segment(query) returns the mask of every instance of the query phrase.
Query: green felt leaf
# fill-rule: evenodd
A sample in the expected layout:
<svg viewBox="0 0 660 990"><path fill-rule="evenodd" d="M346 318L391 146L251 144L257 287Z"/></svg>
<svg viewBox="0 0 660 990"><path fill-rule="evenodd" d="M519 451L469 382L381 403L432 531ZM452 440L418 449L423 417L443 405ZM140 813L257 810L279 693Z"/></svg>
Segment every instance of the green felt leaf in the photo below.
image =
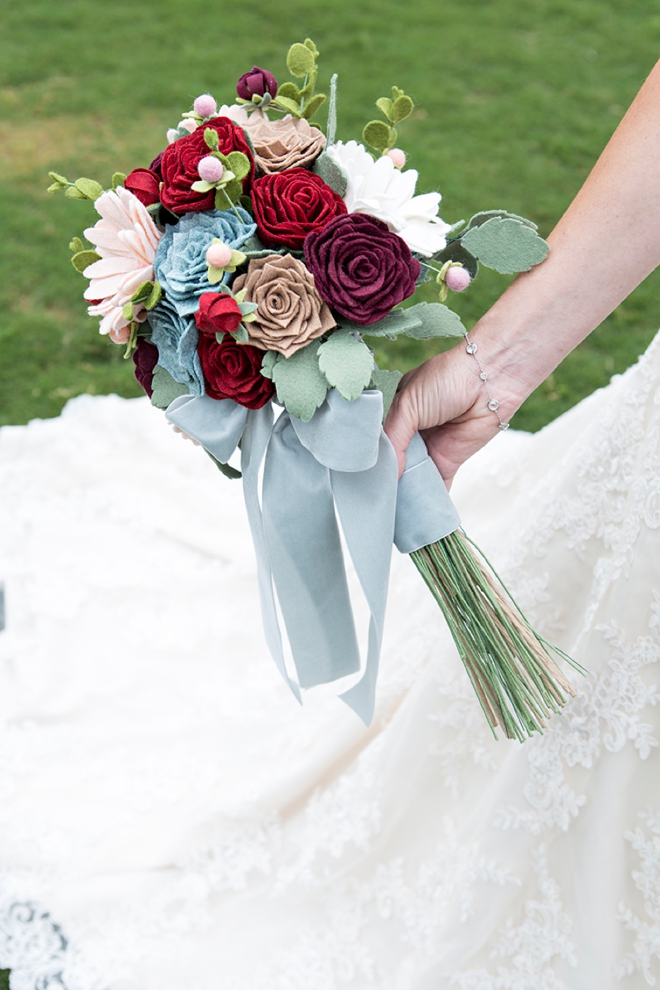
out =
<svg viewBox="0 0 660 990"><path fill-rule="evenodd" d="M242 343L249 343L249 335L247 329L243 323L239 323L237 330L233 333L231 335L235 341Z"/></svg>
<svg viewBox="0 0 660 990"><path fill-rule="evenodd" d="M363 131L363 138L365 142L379 151L383 151L389 146L391 129L388 125L381 121L373 120L366 125Z"/></svg>
<svg viewBox="0 0 660 990"><path fill-rule="evenodd" d="M391 115L392 113L393 102L390 98L383 97L376 101L376 105L381 111L387 119L390 123L392 119Z"/></svg>
<svg viewBox="0 0 660 990"><path fill-rule="evenodd" d="M313 96L305 106L302 115L305 120L310 120L326 99L325 94L318 94Z"/></svg>
<svg viewBox="0 0 660 990"><path fill-rule="evenodd" d="M224 339L226 335L224 332L216 332L215 337L216 341L218 344L222 344Z"/></svg>
<svg viewBox="0 0 660 990"><path fill-rule="evenodd" d="M292 75L298 78L303 78L315 68L315 55L305 44L295 43L289 50L286 61L287 68Z"/></svg>
<svg viewBox="0 0 660 990"><path fill-rule="evenodd" d="M204 450L224 476L231 480L241 479L242 475L241 472L230 465L219 461L207 450Z"/></svg>
<svg viewBox="0 0 660 990"><path fill-rule="evenodd" d="M516 219L493 217L481 225L471 229L462 238L463 246L483 264L503 274L510 274L523 271L527 271L544 260L549 251L549 246L537 233L533 228Z"/></svg>
<svg viewBox="0 0 660 990"><path fill-rule="evenodd" d="M414 339L426 339L438 337L455 337L464 336L466 329L457 313L439 303L432 303L422 302L408 308L405 312L419 320L419 325L405 331L406 335Z"/></svg>
<svg viewBox="0 0 660 990"><path fill-rule="evenodd" d="M342 396L349 401L355 400L369 384L373 369L373 356L367 345L361 339L346 331L340 330L333 333L326 342L319 347L319 367L331 386L335 387Z"/></svg>
<svg viewBox="0 0 660 990"><path fill-rule="evenodd" d="M97 181L82 177L77 179L74 185L77 190L84 195L82 196L93 201L99 198L104 191L102 186Z"/></svg>
<svg viewBox="0 0 660 990"><path fill-rule="evenodd" d="M340 165L328 154L324 150L316 159L311 170L317 175L335 192L341 197L345 196L348 184L348 176Z"/></svg>
<svg viewBox="0 0 660 990"><path fill-rule="evenodd" d="M219 147L219 137L217 132L214 128L207 127L204 131L204 139L207 146L213 151L218 151Z"/></svg>
<svg viewBox="0 0 660 990"><path fill-rule="evenodd" d="M129 301L122 307L122 314L124 319L130 321L133 317L133 303Z"/></svg>
<svg viewBox="0 0 660 990"><path fill-rule="evenodd" d="M74 254L80 252L84 250L84 243L80 237L75 236L69 244L69 248Z"/></svg>
<svg viewBox="0 0 660 990"><path fill-rule="evenodd" d="M465 233L474 227L482 225L490 219L495 217L504 219L508 218L516 220L536 230L538 229L536 224L525 218L509 212L505 210L490 210L488 211L482 211L474 215L470 220L466 229Z"/></svg>
<svg viewBox="0 0 660 990"><path fill-rule="evenodd" d="M209 265L207 275L208 280L211 285L215 285L222 281L226 271L222 268L215 268Z"/></svg>
<svg viewBox="0 0 660 990"><path fill-rule="evenodd" d="M316 59L320 53L312 39L306 38L304 43L307 48L311 51Z"/></svg>
<svg viewBox="0 0 660 990"><path fill-rule="evenodd" d="M252 217L254 214L252 202L250 196L246 195L241 195L238 202L240 206L248 212Z"/></svg>
<svg viewBox="0 0 660 990"><path fill-rule="evenodd" d="M319 406L324 402L328 389L328 382L319 367L318 354L319 346L318 342L314 342L294 353L290 358L281 358L273 365L271 377L276 387L278 399L292 416L306 422L310 420Z"/></svg>
<svg viewBox="0 0 660 990"><path fill-rule="evenodd" d="M383 422L391 405L399 383L403 375L399 370L393 370L393 371L375 368L372 372L369 388L377 389L381 391L383 395Z"/></svg>
<svg viewBox="0 0 660 990"><path fill-rule="evenodd" d="M142 302L147 299L153 290L154 284L152 281L144 281L133 294L131 297L131 302L136 303Z"/></svg>
<svg viewBox="0 0 660 990"><path fill-rule="evenodd" d="M414 104L410 97L403 95L399 95L394 101L392 107L392 123L395 124L407 118L412 112L414 108Z"/></svg>
<svg viewBox="0 0 660 990"><path fill-rule="evenodd" d="M250 162L248 158L244 153L237 151L233 151L227 156L228 164L236 179L241 180L245 178L250 173Z"/></svg>
<svg viewBox="0 0 660 990"><path fill-rule="evenodd" d="M400 97L405 95L404 91L395 86L392 86L392 97L394 101Z"/></svg>
<svg viewBox="0 0 660 990"><path fill-rule="evenodd" d="M224 187L224 191L232 204L237 203L243 192L242 183L239 179L233 178ZM227 205L223 208L227 209Z"/></svg>
<svg viewBox="0 0 660 990"><path fill-rule="evenodd" d="M72 256L71 261L74 268L81 273L91 264L101 259L101 257L95 250L83 250L77 252Z"/></svg>
<svg viewBox="0 0 660 990"><path fill-rule="evenodd" d="M300 107L295 100L284 97L277 96L272 105L281 107L291 113L294 117L299 118L301 117Z"/></svg>
<svg viewBox="0 0 660 990"><path fill-rule="evenodd" d="M112 185L113 191L120 186L123 186L125 182L127 177L125 173L119 172L115 172L112 177Z"/></svg>
<svg viewBox="0 0 660 990"><path fill-rule="evenodd" d="M208 192L215 187L215 183L200 179L192 183L191 187L194 191L202 193Z"/></svg>
<svg viewBox="0 0 660 990"><path fill-rule="evenodd" d="M258 303L242 301L238 304L242 315L246 316L252 314L257 311L258 307Z"/></svg>
<svg viewBox="0 0 660 990"><path fill-rule="evenodd" d="M158 408L165 409L178 396L188 394L187 387L175 381L169 373L160 365L155 366L152 385L153 389L153 393L151 399L151 403Z"/></svg>
<svg viewBox="0 0 660 990"><path fill-rule="evenodd" d="M299 105L301 96L300 89L292 82L286 82L279 86L277 93L277 97L283 97L294 101Z"/></svg>
<svg viewBox="0 0 660 990"><path fill-rule="evenodd" d="M315 88L317 77L317 69L315 68L308 76L308 81L300 91L301 100L309 98L313 93Z"/></svg>
<svg viewBox="0 0 660 990"><path fill-rule="evenodd" d="M64 193L67 198L71 198L79 200L85 200L89 198L74 185L66 188Z"/></svg>
<svg viewBox="0 0 660 990"><path fill-rule="evenodd" d="M157 281L155 281L148 297L144 303L145 309L149 311L153 310L162 297L162 289L161 284Z"/></svg>
<svg viewBox="0 0 660 990"><path fill-rule="evenodd" d="M262 359L261 374L268 379L272 379L272 373L274 366L282 356L277 351L266 351Z"/></svg>
<svg viewBox="0 0 660 990"><path fill-rule="evenodd" d="M410 331L417 327L421 326L421 319L412 313L415 307L404 309L395 309L384 318L374 323L364 326L356 324L342 317L338 321L342 328L365 335L395 338L399 334L406 334L410 335Z"/></svg>
<svg viewBox="0 0 660 990"><path fill-rule="evenodd" d="M478 272L478 261L464 246L461 239L457 239L449 241L443 250L435 254L433 260L438 263L440 267L447 261L459 262L467 269L470 274L471 278L475 278Z"/></svg>
<svg viewBox="0 0 660 990"><path fill-rule="evenodd" d="M50 178L54 180L57 185L62 188L69 185L69 180L60 174L53 171L49 171L48 174Z"/></svg>

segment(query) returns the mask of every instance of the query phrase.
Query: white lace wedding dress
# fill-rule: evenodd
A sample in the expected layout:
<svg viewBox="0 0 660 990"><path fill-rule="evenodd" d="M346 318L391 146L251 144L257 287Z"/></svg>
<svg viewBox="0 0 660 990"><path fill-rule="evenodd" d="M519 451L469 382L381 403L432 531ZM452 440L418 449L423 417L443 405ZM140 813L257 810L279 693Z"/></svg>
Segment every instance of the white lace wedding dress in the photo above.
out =
<svg viewBox="0 0 660 990"><path fill-rule="evenodd" d="M461 470L454 491L467 530L487 552L535 625L590 670L588 678L574 677L578 695L541 736L523 745L492 739L436 606L407 557L395 559L376 718L370 731L329 691L310 692L301 709L280 680L262 640L254 562L239 483L224 480L203 452L172 434L149 401L83 396L71 401L60 418L0 431L0 573L6 593L6 628L0 637L0 968L12 969L11 990L492 990L640 990L660 978L660 718L655 708L660 648L660 338L635 367L536 435L505 433Z"/></svg>

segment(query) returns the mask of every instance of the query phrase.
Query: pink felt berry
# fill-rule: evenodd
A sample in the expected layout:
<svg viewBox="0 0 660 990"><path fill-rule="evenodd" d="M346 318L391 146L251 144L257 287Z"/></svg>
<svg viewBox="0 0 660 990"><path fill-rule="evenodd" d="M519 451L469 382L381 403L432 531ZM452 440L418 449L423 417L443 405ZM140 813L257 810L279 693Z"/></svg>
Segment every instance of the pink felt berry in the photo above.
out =
<svg viewBox="0 0 660 990"><path fill-rule="evenodd" d="M214 98L209 94L203 94L195 99L193 106L196 113L203 118L208 118L217 112L217 104Z"/></svg>
<svg viewBox="0 0 660 990"><path fill-rule="evenodd" d="M454 266L447 269L445 276L445 281L448 288L455 292L462 292L468 287L471 281L470 275L466 268L459 266Z"/></svg>
<svg viewBox="0 0 660 990"><path fill-rule="evenodd" d="M395 147L387 152L387 156L391 159L397 169L401 169L405 166L406 160L406 156L404 151Z"/></svg>
<svg viewBox="0 0 660 990"><path fill-rule="evenodd" d="M220 160L211 155L202 158L198 164L198 172L202 180L212 183L219 181L223 174L224 168Z"/></svg>
<svg viewBox="0 0 660 990"><path fill-rule="evenodd" d="M218 241L209 246L206 253L206 261L209 266L216 268L223 268L230 263L232 251L228 244Z"/></svg>
<svg viewBox="0 0 660 990"><path fill-rule="evenodd" d="M119 328L112 328L109 333L110 339L115 343L119 345L127 343L130 337L131 331L130 325L126 325Z"/></svg>

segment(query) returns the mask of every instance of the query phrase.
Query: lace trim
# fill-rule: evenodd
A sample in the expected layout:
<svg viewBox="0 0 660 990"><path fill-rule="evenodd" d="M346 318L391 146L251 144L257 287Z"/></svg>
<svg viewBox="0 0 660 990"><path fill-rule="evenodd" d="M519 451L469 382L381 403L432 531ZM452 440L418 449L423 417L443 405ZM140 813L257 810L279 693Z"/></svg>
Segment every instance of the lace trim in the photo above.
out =
<svg viewBox="0 0 660 990"><path fill-rule="evenodd" d="M615 975L620 980L636 971L641 973L649 986L655 986L657 981L651 971L653 959L660 959L660 813L640 812L639 817L645 821L652 834L649 838L641 827L623 834L641 860L641 870L633 871L632 876L638 889L644 897L644 908L650 921L641 920L624 902L620 903L617 917L627 930L635 934L632 952L627 953L616 968Z"/></svg>

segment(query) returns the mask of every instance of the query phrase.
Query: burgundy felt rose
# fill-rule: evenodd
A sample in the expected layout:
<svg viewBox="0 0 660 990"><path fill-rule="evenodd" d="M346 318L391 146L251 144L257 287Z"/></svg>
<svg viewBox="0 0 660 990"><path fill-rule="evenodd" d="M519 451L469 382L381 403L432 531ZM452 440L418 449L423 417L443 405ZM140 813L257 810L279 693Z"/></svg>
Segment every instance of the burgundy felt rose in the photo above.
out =
<svg viewBox="0 0 660 990"><path fill-rule="evenodd" d="M254 66L251 70L243 74L238 81L236 88L237 94L240 98L250 101L253 95L263 96L267 91L272 98L276 97L278 84L274 76L266 70Z"/></svg>
<svg viewBox="0 0 660 990"><path fill-rule="evenodd" d="M280 246L301 249L308 234L320 231L335 218L347 212L346 205L340 196L317 175L303 168L290 168L283 172L266 175L254 181L252 189L252 202L259 237L264 244L270 247Z"/></svg>
<svg viewBox="0 0 660 990"><path fill-rule="evenodd" d="M159 202L159 193L160 179L155 170L143 168L133 169L124 182L124 187L136 196L144 206L149 206Z"/></svg>
<svg viewBox="0 0 660 990"><path fill-rule="evenodd" d="M206 121L191 134L177 139L164 150L161 161L161 167L163 184L160 195L160 202L167 208L176 214L205 211L213 208L215 193L214 188L205 193L193 191L192 184L200 180L198 169L199 161L211 153L204 137L204 131L210 127L218 133L219 151L226 155L233 151L240 151L249 158L252 170L243 182L244 191L248 191L254 167L253 154L247 143L242 129L227 117L219 116Z"/></svg>
<svg viewBox="0 0 660 990"><path fill-rule="evenodd" d="M144 338L138 338L137 347L133 354L133 361L135 365L135 378L150 398L153 392L153 375L154 369L158 361L159 355L157 347Z"/></svg>
<svg viewBox="0 0 660 990"><path fill-rule="evenodd" d="M225 293L207 292L200 296L198 310L195 314L195 319L199 332L214 337L216 333L235 333L242 318L241 310L235 300L229 295Z"/></svg>
<svg viewBox="0 0 660 990"><path fill-rule="evenodd" d="M275 389L272 382L261 374L263 352L249 345L237 343L228 335L220 345L214 337L203 334L199 337L198 350L206 384L206 394L215 399L232 399L239 404L251 409L261 408L273 397Z"/></svg>
<svg viewBox="0 0 660 990"><path fill-rule="evenodd" d="M159 180L162 179L161 163L162 161L163 152L160 152L153 161L149 164L149 169L157 174Z"/></svg>
<svg viewBox="0 0 660 990"><path fill-rule="evenodd" d="M366 215L355 213L346 216L338 217L320 231L311 233L304 245L306 267L312 272L318 292L327 303L340 313L359 324L365 325L373 323L387 315L393 307L413 293L421 268L419 261L413 257L407 245L398 235L391 233L382 221Z"/></svg>

